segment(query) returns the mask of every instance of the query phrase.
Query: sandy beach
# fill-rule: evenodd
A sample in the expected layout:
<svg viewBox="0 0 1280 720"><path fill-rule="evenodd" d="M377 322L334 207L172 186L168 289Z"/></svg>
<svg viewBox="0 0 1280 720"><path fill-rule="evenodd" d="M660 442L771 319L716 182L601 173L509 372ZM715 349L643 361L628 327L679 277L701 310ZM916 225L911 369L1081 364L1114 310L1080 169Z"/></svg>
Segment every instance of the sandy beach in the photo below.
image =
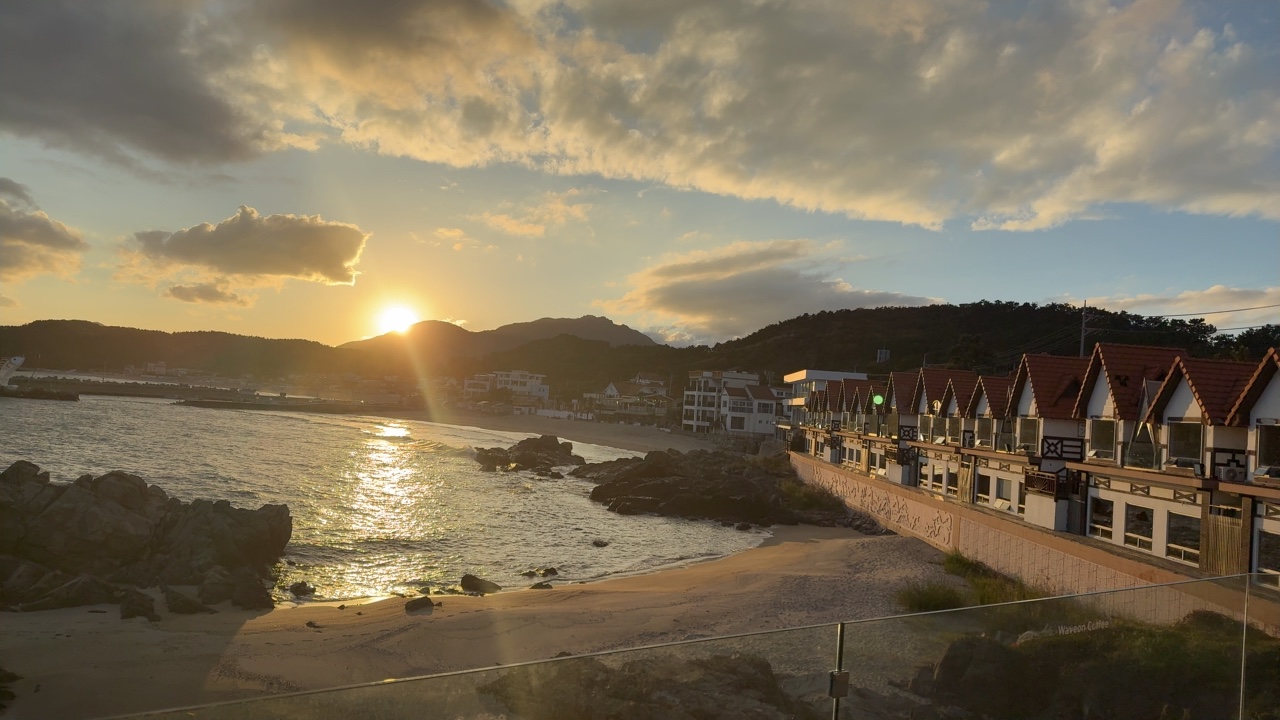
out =
<svg viewBox="0 0 1280 720"><path fill-rule="evenodd" d="M674 448L682 452L698 449L713 449L717 446L710 439L678 433L664 432L655 427L589 421L567 420L530 415L496 415L447 409L433 412L413 411L380 413L376 416L419 421L431 422L509 432L518 432L539 435L555 435L561 439L577 443L586 443L641 452Z"/></svg>
<svg viewBox="0 0 1280 720"><path fill-rule="evenodd" d="M759 547L729 557L659 572L544 590L504 592L485 597L441 596L442 606L430 612L405 613L405 599L395 598L362 605L306 605L250 613L223 604L216 615L174 616L157 603L163 619L153 624L144 619L120 620L115 605L28 613L0 613L0 665L25 677L12 687L17 696L6 718L89 718L551 658L562 652L577 654L714 636L897 614L894 591L914 579L947 577L940 568L941 554L921 541L901 536L867 537L845 528L774 527L774 536Z"/></svg>

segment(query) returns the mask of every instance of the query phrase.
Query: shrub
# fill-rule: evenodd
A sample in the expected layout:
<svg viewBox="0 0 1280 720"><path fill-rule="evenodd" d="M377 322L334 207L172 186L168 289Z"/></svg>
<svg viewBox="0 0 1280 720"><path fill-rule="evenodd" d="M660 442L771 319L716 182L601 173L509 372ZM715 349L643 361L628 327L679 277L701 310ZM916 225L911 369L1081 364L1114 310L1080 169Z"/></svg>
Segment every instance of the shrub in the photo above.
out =
<svg viewBox="0 0 1280 720"><path fill-rule="evenodd" d="M900 589L896 594L896 599L906 612L916 613L955 609L967 606L965 595L961 590L948 583L931 581L927 582L914 582Z"/></svg>
<svg viewBox="0 0 1280 720"><path fill-rule="evenodd" d="M797 480L785 479L779 483L779 489L783 497L784 505L791 509L800 511L813 510L823 510L836 511L843 510L844 506L840 499L825 489L806 484Z"/></svg>

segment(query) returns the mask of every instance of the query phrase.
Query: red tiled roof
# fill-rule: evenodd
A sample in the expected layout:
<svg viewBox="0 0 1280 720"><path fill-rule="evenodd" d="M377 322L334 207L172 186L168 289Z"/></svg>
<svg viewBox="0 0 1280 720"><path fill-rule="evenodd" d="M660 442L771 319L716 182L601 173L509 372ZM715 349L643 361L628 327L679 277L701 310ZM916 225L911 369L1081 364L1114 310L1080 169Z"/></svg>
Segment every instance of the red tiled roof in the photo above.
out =
<svg viewBox="0 0 1280 720"><path fill-rule="evenodd" d="M920 394L923 390L924 398L931 406L934 401L942 401L951 378L956 377L964 378L970 382L976 382L977 375L972 371L941 368L922 368L919 372L919 382L912 398L912 409L918 408L921 398Z"/></svg>
<svg viewBox="0 0 1280 720"><path fill-rule="evenodd" d="M1186 355L1185 351L1178 348L1097 343L1094 348L1078 399L1073 410L1073 416L1082 419L1087 415L1087 406L1097 380L1104 375L1115 406L1116 415L1119 419L1135 421L1139 419L1142 390L1146 381L1163 381L1175 358Z"/></svg>
<svg viewBox="0 0 1280 720"><path fill-rule="evenodd" d="M1056 356L1041 354L1028 354L1023 357L1013 381L1008 400L1006 415L1015 415L1020 392L1025 380L1029 379L1036 405L1038 417L1049 419L1071 419L1082 381L1088 366L1088 359Z"/></svg>
<svg viewBox="0 0 1280 720"><path fill-rule="evenodd" d="M806 402L806 409L810 411L819 411L827 409L827 390L815 390L809 396Z"/></svg>
<svg viewBox="0 0 1280 720"><path fill-rule="evenodd" d="M777 402L777 398L770 387L758 385L748 385L746 389L750 397L754 400Z"/></svg>
<svg viewBox="0 0 1280 720"><path fill-rule="evenodd" d="M981 376L975 385L969 401L963 414L968 417L975 417L979 400L985 393L989 408L993 415L999 417L1007 408L1010 390L1012 385L1012 378L1007 376Z"/></svg>
<svg viewBox="0 0 1280 720"><path fill-rule="evenodd" d="M724 394L729 397L744 398L748 398L748 393L747 389L743 387L728 386L724 388Z"/></svg>
<svg viewBox="0 0 1280 720"><path fill-rule="evenodd" d="M1212 425L1225 425L1233 407L1241 397L1257 367L1256 363L1246 362L1179 357L1174 362L1168 375L1160 387L1146 418L1148 422L1158 422L1163 416L1167 405L1181 379L1185 378L1190 389L1200 407L1203 419Z"/></svg>
<svg viewBox="0 0 1280 720"><path fill-rule="evenodd" d="M1229 414L1227 424L1238 426L1244 426L1248 424L1254 406L1264 391L1280 369L1280 348L1272 348L1266 354L1249 380L1245 388Z"/></svg>
<svg viewBox="0 0 1280 720"><path fill-rule="evenodd" d="M955 397L957 408L957 415L964 416L969 401L978 382L978 375L971 371L953 370L944 392L940 399L942 412L946 411L951 399Z"/></svg>
<svg viewBox="0 0 1280 720"><path fill-rule="evenodd" d="M842 379L842 390L844 394L844 409L849 412L855 412L865 408L869 389L876 383L872 380L852 379Z"/></svg>
<svg viewBox="0 0 1280 720"><path fill-rule="evenodd" d="M914 371L903 371L890 373L890 377L888 391L891 392L899 413L908 414L916 414L915 406L909 406L914 399L916 385L919 375L919 370ZM886 402L890 399L886 395Z"/></svg>

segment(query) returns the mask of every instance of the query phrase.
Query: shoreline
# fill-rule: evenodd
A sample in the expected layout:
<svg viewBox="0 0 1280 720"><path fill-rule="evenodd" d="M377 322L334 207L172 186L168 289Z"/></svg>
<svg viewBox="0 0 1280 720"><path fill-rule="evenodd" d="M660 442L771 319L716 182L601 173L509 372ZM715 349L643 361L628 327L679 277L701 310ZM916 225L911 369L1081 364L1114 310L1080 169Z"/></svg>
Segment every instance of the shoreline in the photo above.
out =
<svg viewBox="0 0 1280 720"><path fill-rule="evenodd" d="M458 595L431 596L442 607L407 614L401 597L364 603L305 603L258 613L219 605L217 615L183 616L169 614L159 602L160 622L120 621L115 605L26 613L0 613L0 665L25 677L11 687L17 696L6 718L89 718L457 671L647 645L898 614L894 592L908 582L944 578L941 553L919 540L893 535L868 537L848 529L782 525L760 545L732 555L646 573L555 586L552 590L503 592L481 597Z"/></svg>

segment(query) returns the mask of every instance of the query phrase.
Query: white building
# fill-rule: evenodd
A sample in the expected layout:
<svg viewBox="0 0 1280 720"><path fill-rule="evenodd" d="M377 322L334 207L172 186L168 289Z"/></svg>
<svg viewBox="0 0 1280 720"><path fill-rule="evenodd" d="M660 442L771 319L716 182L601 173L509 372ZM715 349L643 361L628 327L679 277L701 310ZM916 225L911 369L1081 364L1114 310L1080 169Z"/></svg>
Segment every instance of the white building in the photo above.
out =
<svg viewBox="0 0 1280 720"><path fill-rule="evenodd" d="M532 373L521 370L511 371L493 371L494 388L509 388L514 396L524 396L545 401L549 399L549 387L543 383L547 375Z"/></svg>
<svg viewBox="0 0 1280 720"><path fill-rule="evenodd" d="M720 413L725 388L744 388L750 385L758 385L759 378L758 374L735 371L690 371L688 384L684 395L682 428L687 431L704 433L713 432L724 428Z"/></svg>
<svg viewBox="0 0 1280 720"><path fill-rule="evenodd" d="M785 391L760 385L748 385L744 387L726 387L720 396L721 400L719 421L722 429L733 435L753 435L767 437L773 437L776 431L777 423L782 413Z"/></svg>

